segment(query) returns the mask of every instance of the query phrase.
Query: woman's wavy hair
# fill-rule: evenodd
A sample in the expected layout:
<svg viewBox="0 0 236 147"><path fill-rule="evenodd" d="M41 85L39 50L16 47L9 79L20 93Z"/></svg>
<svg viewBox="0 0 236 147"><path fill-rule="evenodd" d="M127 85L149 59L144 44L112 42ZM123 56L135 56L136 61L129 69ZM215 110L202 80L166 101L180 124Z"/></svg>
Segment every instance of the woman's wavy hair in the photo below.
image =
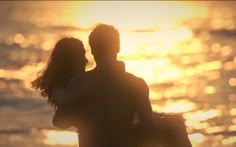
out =
<svg viewBox="0 0 236 147"><path fill-rule="evenodd" d="M85 67L87 62L88 62L85 56L85 49L83 45L82 41L79 40L71 37L70 38L66 37L59 40L56 44L53 50L46 66L42 71L40 71L38 76L35 80L31 82L33 88L35 89L39 89L41 93L42 96L47 97L48 97L48 101L49 105L56 107L56 103L52 96L52 88L58 85L64 85L74 76L78 73L81 72L85 72Z"/></svg>

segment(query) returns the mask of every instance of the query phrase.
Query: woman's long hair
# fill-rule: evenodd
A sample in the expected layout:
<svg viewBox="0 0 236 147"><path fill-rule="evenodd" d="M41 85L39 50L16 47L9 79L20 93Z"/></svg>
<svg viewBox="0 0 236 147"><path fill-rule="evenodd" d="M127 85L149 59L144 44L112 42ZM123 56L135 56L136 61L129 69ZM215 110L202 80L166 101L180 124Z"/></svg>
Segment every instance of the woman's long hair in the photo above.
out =
<svg viewBox="0 0 236 147"><path fill-rule="evenodd" d="M85 56L85 50L82 41L79 40L74 38L61 38L56 44L53 50L46 66L39 74L39 76L31 83L33 88L41 90L40 91L42 96L47 97L48 97L48 101L49 105L56 107L56 103L55 101L52 97L52 90L55 86L60 85L64 85L74 76L78 73L81 72L85 72L85 67L87 62L88 62Z"/></svg>

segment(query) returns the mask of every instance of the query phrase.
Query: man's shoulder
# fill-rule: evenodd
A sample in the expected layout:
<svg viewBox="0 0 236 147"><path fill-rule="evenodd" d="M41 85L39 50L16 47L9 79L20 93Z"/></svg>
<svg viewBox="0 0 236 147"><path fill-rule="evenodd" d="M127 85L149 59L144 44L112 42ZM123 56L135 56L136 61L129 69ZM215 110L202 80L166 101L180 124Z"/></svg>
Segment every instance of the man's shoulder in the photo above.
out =
<svg viewBox="0 0 236 147"><path fill-rule="evenodd" d="M123 75L123 81L124 81L129 85L131 85L137 87L141 86L141 87L145 86L146 88L147 85L144 79L131 73L127 72L126 71Z"/></svg>
<svg viewBox="0 0 236 147"><path fill-rule="evenodd" d="M127 91L128 89L128 93L132 94L133 96L138 97L143 96L144 93L148 93L149 89L148 85L147 84L144 79L131 73L125 72L127 73L124 73L122 78L121 78L122 80L118 83L121 83L122 88L120 89Z"/></svg>
<svg viewBox="0 0 236 147"><path fill-rule="evenodd" d="M124 77L130 80L139 81L144 81L143 78L140 77L128 72L126 72L122 75L124 75Z"/></svg>

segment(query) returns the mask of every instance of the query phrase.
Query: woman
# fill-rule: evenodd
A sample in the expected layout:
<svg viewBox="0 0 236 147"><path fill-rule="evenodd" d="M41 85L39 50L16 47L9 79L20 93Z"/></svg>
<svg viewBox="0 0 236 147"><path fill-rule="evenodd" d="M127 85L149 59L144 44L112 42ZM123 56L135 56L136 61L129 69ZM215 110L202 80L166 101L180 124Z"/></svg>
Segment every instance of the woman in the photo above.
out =
<svg viewBox="0 0 236 147"><path fill-rule="evenodd" d="M62 112L61 112L56 101L57 96L58 97L64 97L64 94L65 96L67 90L67 86L71 80L75 77L79 76L80 74L85 73L85 68L86 64L88 61L85 56L85 49L83 45L82 41L79 40L74 38L61 38L56 44L53 50L46 66L39 76L32 82L32 87L40 90L42 96L47 97L49 105L55 107L56 111L55 115L60 115L60 117L65 117L65 122L59 122L62 123L69 123L70 119L69 118L70 114L67 114L71 112L72 111ZM61 127L64 128L71 126L71 124L65 125L63 124ZM58 124L54 123L55 126L60 127L60 125L61 124Z"/></svg>

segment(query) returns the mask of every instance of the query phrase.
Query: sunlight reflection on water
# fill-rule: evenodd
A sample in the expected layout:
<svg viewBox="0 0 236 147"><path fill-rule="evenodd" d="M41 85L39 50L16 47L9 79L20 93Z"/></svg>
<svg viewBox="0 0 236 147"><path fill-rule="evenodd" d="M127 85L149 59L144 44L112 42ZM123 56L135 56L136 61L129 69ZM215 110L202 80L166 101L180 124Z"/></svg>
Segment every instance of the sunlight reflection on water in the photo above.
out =
<svg viewBox="0 0 236 147"><path fill-rule="evenodd" d="M125 61L126 66L126 70L145 79L150 88L150 98L153 110L157 112L178 113L183 114L188 131L190 139L194 146L204 147L210 144L213 146L228 145L234 145L236 139L229 134L236 131L236 119L232 117L236 116L236 98L234 90L236 83L235 71L236 67L235 45L233 41L225 42L224 37L219 39L212 32L222 29L231 30L235 30L234 13L225 7L220 7L214 8L206 2L162 2L143 3L137 1L137 5L132 5L131 2L124 4L121 2L114 3L110 2L87 2L78 3L74 2L61 2L57 7L48 2L49 6L53 7L52 13L46 13L40 18L32 16L39 14L37 11L31 14L30 21L34 25L50 30L50 26L63 24L63 26L69 25L73 31L69 30L55 34L48 32L39 34L35 33L29 34L25 34L22 32L16 32L4 38L4 42L8 45L19 44L20 50L12 50L9 54L10 61L16 64L24 61L25 65L18 69L0 69L0 78L9 79L17 79L21 80L26 88L31 92L30 82L44 65L47 58L55 42L59 37L69 35L79 38L84 41L85 47L89 48L87 41L88 35L92 26L98 22L113 24L120 30L121 50L118 58ZM74 145L78 142L76 134L68 131L42 130L41 134L44 134L44 144L53 145ZM18 90L20 85L10 84L0 81L0 90L9 88L14 91L13 95L20 96L23 94ZM95 65L91 53L88 51L87 55L90 61L89 68ZM35 50L45 51L46 54L39 55ZM65 10L63 17L55 17L61 14L60 10ZM113 6L116 5L112 11L109 6ZM222 135L217 136L213 136L218 133ZM46 6L42 2L42 8ZM205 23L206 17L209 22ZM74 29L73 27L83 27ZM20 138L15 137L16 141ZM145 11L141 10L145 7ZM105 15L110 13L113 15Z"/></svg>
<svg viewBox="0 0 236 147"><path fill-rule="evenodd" d="M53 145L77 145L78 143L78 138L76 133L71 132L67 131L63 131L49 130L42 130L42 134L46 136L46 138L42 141L46 144Z"/></svg>

